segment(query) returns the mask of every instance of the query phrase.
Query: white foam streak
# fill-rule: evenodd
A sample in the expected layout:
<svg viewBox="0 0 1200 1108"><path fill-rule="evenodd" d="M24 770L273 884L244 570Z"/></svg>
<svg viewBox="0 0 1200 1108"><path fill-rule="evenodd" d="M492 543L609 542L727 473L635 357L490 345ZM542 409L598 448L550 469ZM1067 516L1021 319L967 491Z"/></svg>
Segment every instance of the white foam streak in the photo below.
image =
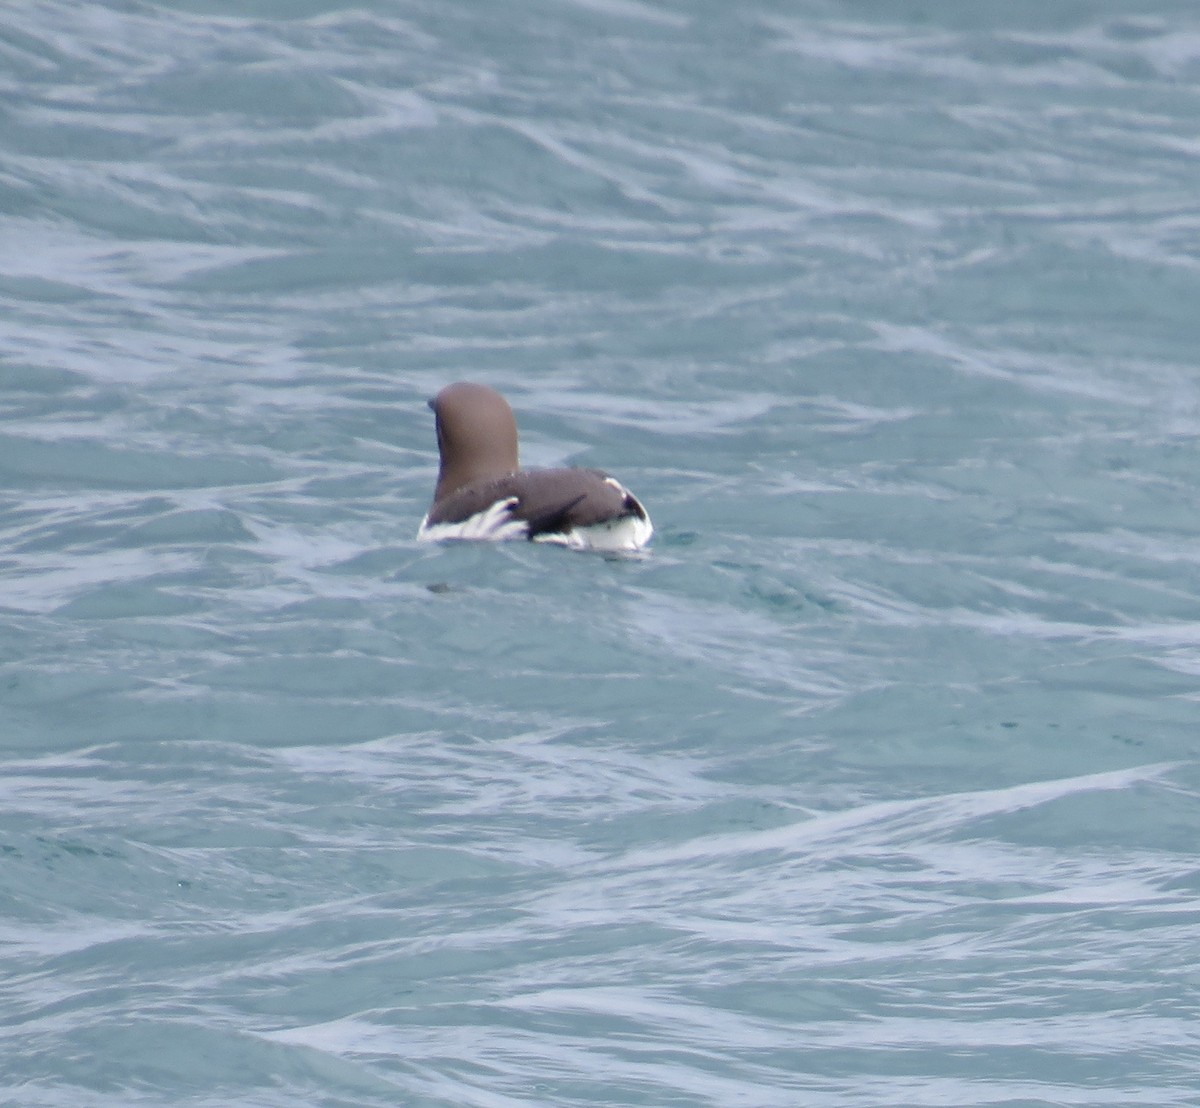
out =
<svg viewBox="0 0 1200 1108"><path fill-rule="evenodd" d="M676 847L633 853L621 859L621 869L635 870L688 861L731 861L764 851L811 854L852 842L859 848L886 846L918 829L926 836L942 836L989 817L1009 814L1083 792L1126 789L1132 785L1159 780L1176 766L1172 764L1157 764L1052 781L1036 782L1000 789L872 804L856 809L811 817L772 830L705 837Z"/></svg>

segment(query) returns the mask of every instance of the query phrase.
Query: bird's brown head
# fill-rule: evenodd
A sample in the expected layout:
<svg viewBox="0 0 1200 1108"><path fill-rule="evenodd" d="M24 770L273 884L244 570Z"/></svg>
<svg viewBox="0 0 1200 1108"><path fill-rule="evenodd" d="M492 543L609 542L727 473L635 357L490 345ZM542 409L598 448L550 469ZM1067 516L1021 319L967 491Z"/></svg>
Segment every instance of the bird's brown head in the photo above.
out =
<svg viewBox="0 0 1200 1108"><path fill-rule="evenodd" d="M480 479L501 477L518 470L518 438L515 420L510 407L501 395L487 386L459 381L442 389L428 404L435 414L440 458L440 471L434 497L435 504L470 483Z"/></svg>

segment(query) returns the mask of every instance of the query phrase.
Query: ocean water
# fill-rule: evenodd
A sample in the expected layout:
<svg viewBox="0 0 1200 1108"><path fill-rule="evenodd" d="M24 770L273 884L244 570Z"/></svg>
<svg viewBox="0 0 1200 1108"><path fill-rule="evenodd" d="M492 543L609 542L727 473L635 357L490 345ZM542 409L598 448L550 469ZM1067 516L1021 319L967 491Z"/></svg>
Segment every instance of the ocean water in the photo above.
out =
<svg viewBox="0 0 1200 1108"><path fill-rule="evenodd" d="M1196 488L1200 478L1200 11L1192 0L976 3L879 0L398 0L35 0L5 6L0 35L0 1104L26 1106L731 1106L1194 1105L1200 1097L1200 551ZM415 543L437 468L429 395L457 378L496 386L516 408L527 464L604 466L636 490L658 528L646 557L607 559L536 546Z"/></svg>

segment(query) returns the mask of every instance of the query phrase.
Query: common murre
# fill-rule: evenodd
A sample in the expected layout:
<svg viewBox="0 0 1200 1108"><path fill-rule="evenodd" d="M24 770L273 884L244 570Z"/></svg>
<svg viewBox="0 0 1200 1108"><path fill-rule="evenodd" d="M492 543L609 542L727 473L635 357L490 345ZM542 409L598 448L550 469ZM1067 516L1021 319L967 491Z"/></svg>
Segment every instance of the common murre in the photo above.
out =
<svg viewBox="0 0 1200 1108"><path fill-rule="evenodd" d="M555 543L579 550L636 551L648 542L654 529L641 502L623 485L603 471L583 468L519 469L518 434L512 410L501 394L486 386L465 381L446 386L428 403L435 415L441 466L431 507L421 523L417 538L426 541L459 540L507 541L520 540Z"/></svg>

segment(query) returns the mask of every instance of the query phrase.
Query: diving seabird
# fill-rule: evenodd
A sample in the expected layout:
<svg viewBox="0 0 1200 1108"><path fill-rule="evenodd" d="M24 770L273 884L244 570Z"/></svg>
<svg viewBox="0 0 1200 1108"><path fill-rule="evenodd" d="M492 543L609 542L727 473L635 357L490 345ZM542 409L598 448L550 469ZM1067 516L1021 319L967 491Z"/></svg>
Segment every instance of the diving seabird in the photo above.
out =
<svg viewBox="0 0 1200 1108"><path fill-rule="evenodd" d="M428 403L435 415L441 465L432 505L421 524L417 536L419 540L524 540L554 543L581 550L636 551L648 542L654 529L641 502L614 478L599 470L581 468L519 469L517 427L510 406L498 392L481 384L461 382L446 386Z"/></svg>

